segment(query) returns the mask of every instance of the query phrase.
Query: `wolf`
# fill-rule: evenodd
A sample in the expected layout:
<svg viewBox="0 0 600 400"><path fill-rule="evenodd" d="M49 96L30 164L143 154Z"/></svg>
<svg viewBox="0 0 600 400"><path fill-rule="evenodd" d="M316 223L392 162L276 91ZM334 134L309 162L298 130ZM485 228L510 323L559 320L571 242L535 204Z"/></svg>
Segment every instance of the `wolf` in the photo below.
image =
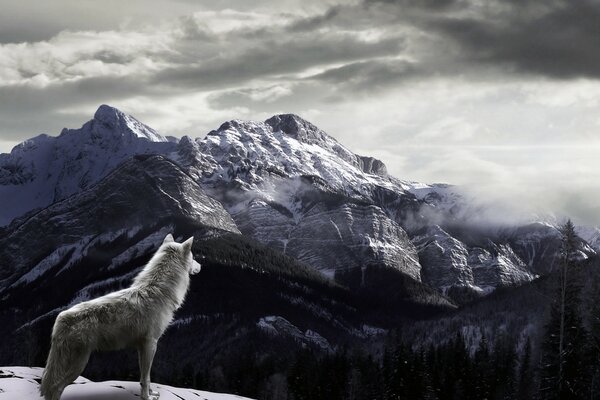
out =
<svg viewBox="0 0 600 400"><path fill-rule="evenodd" d="M56 318L51 337L51 347L39 390L46 400L59 400L66 386L73 382L82 372L88 362L91 351L104 351L135 347L138 351L140 374L141 396L143 400L158 400L159 394L150 389L150 372L158 341L172 319L174 312L182 305L189 287L190 276L199 272L202 266L194 260L192 253L193 236L182 243L175 242L172 235L168 234L153 257L136 277L130 287L92 300L80 303L60 313Z"/></svg>

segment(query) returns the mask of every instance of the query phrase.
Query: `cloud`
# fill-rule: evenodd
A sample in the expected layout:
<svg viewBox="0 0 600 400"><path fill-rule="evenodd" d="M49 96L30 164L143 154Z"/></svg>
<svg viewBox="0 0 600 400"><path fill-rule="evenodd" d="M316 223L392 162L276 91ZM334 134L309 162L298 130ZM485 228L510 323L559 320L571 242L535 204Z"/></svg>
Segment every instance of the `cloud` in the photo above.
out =
<svg viewBox="0 0 600 400"><path fill-rule="evenodd" d="M539 146L533 150L520 147L467 147L445 148L442 153L432 151L418 154L411 153L410 149L405 149L406 156L404 162L419 176L445 177L444 182L451 182L459 185L455 190L462 193L471 205L478 204L478 218L499 223L515 222L530 222L533 215L555 217L558 221L571 217L577 224L590 225L600 225L600 208L595 200L599 193L599 187L593 183L600 178L600 171L588 166L593 165L599 147L585 148L578 146L565 147ZM538 168L542 163L546 167L544 172Z"/></svg>
<svg viewBox="0 0 600 400"><path fill-rule="evenodd" d="M348 93L356 94L363 91L374 92L392 88L397 84L409 79L414 78L419 76L419 70L414 64L408 61L400 59L374 59L372 60L349 63L339 67L329 68L324 71L306 78L308 80L320 81L324 83L333 84Z"/></svg>
<svg viewBox="0 0 600 400"><path fill-rule="evenodd" d="M270 41L242 48L222 54L218 54L205 61L183 65L176 65L158 72L155 76L156 83L179 86L205 88L215 88L227 85L231 86L243 84L255 79L279 75L286 75L291 78L295 75L313 67L359 59L366 57L375 57L383 55L396 55L401 49L400 39L393 37L384 39L375 43L350 35L341 34L318 40L312 35Z"/></svg>
<svg viewBox="0 0 600 400"><path fill-rule="evenodd" d="M374 57L393 56L402 51L403 39L394 34L374 39L353 31L335 32L323 36L318 32L308 31L292 35L288 34L291 25L304 17L281 14L274 15L255 11L225 10L201 10L154 26L124 26L102 31L81 31L63 30L45 40L29 42L0 44L0 94L2 100L0 135L9 143L43 132L55 133L67 124L78 124L101 103L134 104L141 98L161 111L174 108L164 104L178 98L198 99L197 109L201 110L207 96L211 96L213 105L217 104L217 92L247 103L272 103L292 94L291 84L299 74L313 73L331 66ZM229 104L228 109L240 111L244 104ZM180 120L171 120L171 126L183 127ZM203 109L213 115L223 114L214 109ZM173 110L172 115L181 118L181 114ZM298 93L307 92L306 88L298 88Z"/></svg>
<svg viewBox="0 0 600 400"><path fill-rule="evenodd" d="M598 106L600 95L598 3L588 0L569 2L565 0L447 0L261 1L221 0L201 5L192 1L156 1L150 8L145 1L135 0L116 8L116 0L97 3L63 0L40 6L0 0L0 122L0 150L7 151L14 142L42 133L57 134L64 126L77 127L89 118L101 102L122 108L165 134L201 137L227 120L236 118L262 120L276 113L292 112L307 118L359 154L373 155L385 161L390 172L399 178L465 184L507 197L558 210L582 219L592 218L596 210L590 199L600 197L599 162L589 155L600 148Z"/></svg>
<svg viewBox="0 0 600 400"><path fill-rule="evenodd" d="M460 47L460 57L464 58L463 65L471 66L504 67L506 72L530 74L566 79L581 77L600 77L600 49L597 45L597 39L600 35L600 3L593 0L584 0L573 2L566 0L539 0L509 1L491 0L486 2L449 0L438 2L430 1L420 2L412 1L367 1L366 4L378 6L377 11L382 12L404 14L423 30L439 37L441 43L452 42Z"/></svg>

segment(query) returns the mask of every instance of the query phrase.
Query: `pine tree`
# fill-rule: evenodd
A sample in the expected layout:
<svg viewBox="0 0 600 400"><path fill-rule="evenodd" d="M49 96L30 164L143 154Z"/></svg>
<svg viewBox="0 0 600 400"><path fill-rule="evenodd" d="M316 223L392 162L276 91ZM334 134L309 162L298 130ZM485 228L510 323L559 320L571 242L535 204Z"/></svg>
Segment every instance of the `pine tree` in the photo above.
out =
<svg viewBox="0 0 600 400"><path fill-rule="evenodd" d="M487 399L490 397L491 389L490 385L493 383L491 381L494 377L493 371L491 371L491 364L488 340L483 332L477 351L475 353L473 361L473 375L474 380L472 386L475 392L474 397L482 399Z"/></svg>
<svg viewBox="0 0 600 400"><path fill-rule="evenodd" d="M514 389L515 383L514 379L516 362L517 357L516 354L514 341L504 335L499 335L496 339L491 362L492 367L490 369L493 374L490 380L490 385L493 393L490 397L494 399L514 399Z"/></svg>
<svg viewBox="0 0 600 400"><path fill-rule="evenodd" d="M523 349L523 353L520 359L519 372L517 379L518 385L516 389L516 398L519 400L528 400L532 398L531 391L531 385L533 377L532 375L530 359L531 359L531 343L528 338Z"/></svg>
<svg viewBox="0 0 600 400"><path fill-rule="evenodd" d="M584 369L584 352L586 337L580 314L579 288L576 284L571 274L577 249L577 240L573 223L569 220L561 228L562 239L561 266L559 273L559 285L555 301L552 305L550 319L546 327L546 336L542 344L542 357L540 391L541 399L559 399L564 400L581 398L586 390L585 379L588 373Z"/></svg>
<svg viewBox="0 0 600 400"><path fill-rule="evenodd" d="M594 400L600 399L600 280L596 274L591 289L588 293L591 295L589 299L589 307L590 311L589 318L589 327L590 331L589 336L589 350L588 348L590 359L590 376L589 399Z"/></svg>

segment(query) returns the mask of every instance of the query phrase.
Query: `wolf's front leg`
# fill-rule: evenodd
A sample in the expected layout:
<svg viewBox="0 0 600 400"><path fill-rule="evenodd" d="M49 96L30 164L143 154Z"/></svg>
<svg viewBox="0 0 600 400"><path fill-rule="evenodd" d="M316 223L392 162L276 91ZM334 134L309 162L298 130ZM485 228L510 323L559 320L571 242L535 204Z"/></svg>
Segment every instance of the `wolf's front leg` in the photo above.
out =
<svg viewBox="0 0 600 400"><path fill-rule="evenodd" d="M159 393L155 392L150 389L150 372L157 345L157 341L154 339L148 339L143 342L138 349L140 373L141 395L142 400L155 400L159 398Z"/></svg>

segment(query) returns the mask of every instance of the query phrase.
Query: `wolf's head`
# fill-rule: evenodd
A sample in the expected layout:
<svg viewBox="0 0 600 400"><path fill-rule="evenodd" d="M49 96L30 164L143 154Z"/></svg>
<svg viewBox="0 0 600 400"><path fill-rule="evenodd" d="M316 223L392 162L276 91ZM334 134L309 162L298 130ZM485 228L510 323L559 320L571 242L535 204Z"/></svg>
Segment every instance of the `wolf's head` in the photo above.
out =
<svg viewBox="0 0 600 400"><path fill-rule="evenodd" d="M197 274L201 269L201 265L194 260L192 250L193 241L193 237L191 237L183 243L177 243L171 234L168 234L163 241L163 245L168 244L175 245L181 252L185 260L186 264L186 268L189 274L192 275Z"/></svg>

